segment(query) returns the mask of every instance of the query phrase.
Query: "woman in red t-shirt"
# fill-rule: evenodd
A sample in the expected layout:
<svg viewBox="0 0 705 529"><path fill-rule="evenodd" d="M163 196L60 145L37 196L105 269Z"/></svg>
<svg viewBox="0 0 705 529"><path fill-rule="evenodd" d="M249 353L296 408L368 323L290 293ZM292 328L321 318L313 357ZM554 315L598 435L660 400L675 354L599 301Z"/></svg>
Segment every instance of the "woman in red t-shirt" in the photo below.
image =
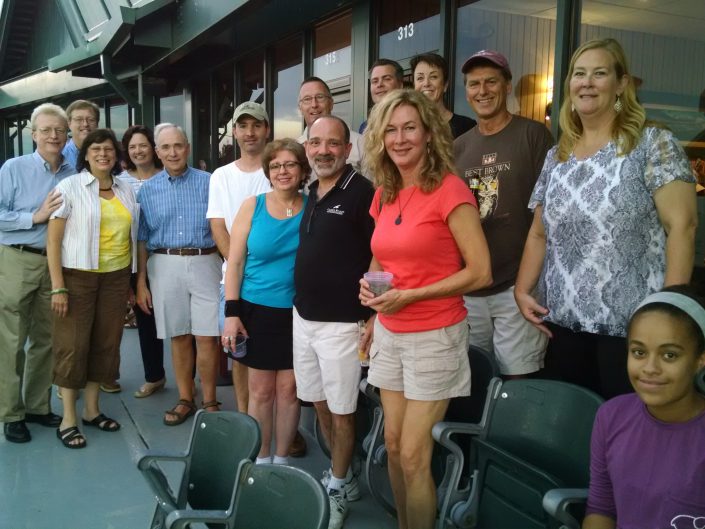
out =
<svg viewBox="0 0 705 529"><path fill-rule="evenodd" d="M436 495L430 465L433 443L431 432L433 425L444 418L450 397L470 395L470 368L467 357L468 337L462 294L489 285L491 281L490 259L474 197L462 180L453 174L451 133L434 104L422 94L409 90L394 90L375 106L369 118L365 139L365 161L368 173L375 175L378 186L370 211L377 224L371 242L373 256L370 271L383 270L394 275L391 289L375 297L365 279L361 280L361 302L378 313L370 355L369 382L380 388L385 418L385 442L388 454L389 473L396 504L400 529L433 527L436 510Z"/></svg>

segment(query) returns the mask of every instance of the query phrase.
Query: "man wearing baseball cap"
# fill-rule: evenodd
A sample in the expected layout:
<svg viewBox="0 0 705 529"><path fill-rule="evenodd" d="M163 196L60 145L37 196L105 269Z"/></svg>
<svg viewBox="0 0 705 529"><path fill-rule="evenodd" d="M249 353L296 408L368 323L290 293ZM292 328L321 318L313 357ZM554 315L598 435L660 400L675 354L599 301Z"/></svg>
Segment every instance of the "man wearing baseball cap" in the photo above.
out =
<svg viewBox="0 0 705 529"><path fill-rule="evenodd" d="M260 104L248 101L241 104L234 110L232 131L233 136L239 147L241 156L236 160L215 170L210 180L208 208L206 216L209 220L213 238L222 256L227 256L229 252L230 232L233 221L242 203L248 197L269 191L271 187L262 168L262 154L269 137L270 130L268 113ZM239 362L232 362L232 374L238 412L247 413L249 396L247 367ZM224 278L220 284L220 330L222 334L224 320ZM223 279L225 274L227 262L223 262Z"/></svg>
<svg viewBox="0 0 705 529"><path fill-rule="evenodd" d="M465 298L470 328L470 343L494 352L504 378L522 377L536 372L542 367L547 343L546 337L522 317L514 300L513 291L525 241L532 221L532 213L527 206L535 183L541 171L546 154L554 141L544 124L510 113L507 108L507 98L511 93L511 71L507 59L498 51L482 50L469 57L462 66L467 100L477 117L477 126L457 138L454 144L456 167L476 195L484 233L489 246L492 263L493 284L485 289L468 293Z"/></svg>

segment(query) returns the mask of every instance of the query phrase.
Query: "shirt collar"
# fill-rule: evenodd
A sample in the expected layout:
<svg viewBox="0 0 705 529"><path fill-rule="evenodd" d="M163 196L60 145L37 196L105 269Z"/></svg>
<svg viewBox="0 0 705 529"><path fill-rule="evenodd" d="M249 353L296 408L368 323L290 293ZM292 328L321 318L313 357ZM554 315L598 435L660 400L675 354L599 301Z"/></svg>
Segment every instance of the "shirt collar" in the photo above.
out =
<svg viewBox="0 0 705 529"><path fill-rule="evenodd" d="M80 183L85 186L90 185L95 182L99 186L98 181L96 177L90 173L86 168L79 175ZM111 187L120 187L120 179L115 177L113 174L113 182Z"/></svg>
<svg viewBox="0 0 705 529"><path fill-rule="evenodd" d="M35 150L32 155L34 160L38 163L42 165L46 171L54 173L52 172L50 163L43 158L38 152L39 151ZM60 172L64 168L69 166L69 164L65 157L62 156L62 160L59 165L57 172Z"/></svg>
<svg viewBox="0 0 705 529"><path fill-rule="evenodd" d="M323 198L329 197L334 189L346 190L355 174L358 174L351 164L346 164L341 175L328 193ZM319 179L309 185L309 194L314 191L316 199L316 203L320 202L321 198L318 197Z"/></svg>
<svg viewBox="0 0 705 529"><path fill-rule="evenodd" d="M164 174L169 181L172 182L179 180L185 181L188 177L190 173L190 166L187 165L185 171L178 176L174 177L169 174L166 168L163 169Z"/></svg>

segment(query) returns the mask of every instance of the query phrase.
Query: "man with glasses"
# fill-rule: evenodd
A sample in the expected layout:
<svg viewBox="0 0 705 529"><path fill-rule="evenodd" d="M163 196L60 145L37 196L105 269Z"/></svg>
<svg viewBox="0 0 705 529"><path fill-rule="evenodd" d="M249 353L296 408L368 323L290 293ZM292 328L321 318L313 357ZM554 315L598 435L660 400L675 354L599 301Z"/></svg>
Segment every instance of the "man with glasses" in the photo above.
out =
<svg viewBox="0 0 705 529"><path fill-rule="evenodd" d="M355 439L354 416L356 409L361 368L358 351L360 329L357 322L366 322L371 316L371 311L361 305L358 298L360 277L369 269L371 258L370 240L375 226L369 212L374 191L371 183L346 162L352 148L348 126L338 117L328 115L315 119L307 130L306 155L318 179L310 186L309 197L301 224L294 274L295 286L293 325L293 356L298 398L314 403L323 434L331 452L331 469L325 472L323 482L328 491L330 504L330 529L340 529L347 514L347 501L359 499L359 486L350 469Z"/></svg>
<svg viewBox="0 0 705 529"><path fill-rule="evenodd" d="M0 419L4 424L4 434L7 441L17 443L29 442L32 438L25 422L38 423L43 426L58 427L62 418L52 413L50 407L50 392L53 363L51 340L51 286L46 257L46 235L48 218L61 204L61 196L53 191L58 182L76 171L62 156L62 149L66 143L68 123L66 113L57 105L46 103L35 108L31 116L32 137L37 146L35 152L8 160L0 170L0 297Z"/></svg>
<svg viewBox="0 0 705 529"><path fill-rule="evenodd" d="M331 92L327 84L321 79L317 77L309 77L303 81L300 87L299 98L299 109L304 119L306 126L304 131L297 141L302 144L306 143L309 128L316 119L323 116L327 116L332 114L334 103ZM351 164L356 170L361 170L361 160L363 149L363 140L361 134L350 131L350 141L352 146L347 159L347 163ZM318 177L314 168L308 186Z"/></svg>
<svg viewBox="0 0 705 529"><path fill-rule="evenodd" d="M162 422L168 426L180 425L195 413L193 377L194 358L192 341L195 335L197 353L196 360L203 393L202 408L208 411L218 411L220 403L216 400L216 381L220 349L218 343L219 283L222 275L220 258L206 216L208 201L210 173L187 166L190 145L182 128L168 122L156 126L154 133L157 155L162 162L164 169L145 182L139 192L140 212L138 241L137 303L147 315L154 311L158 338L171 340L173 368L180 398L172 409L166 412ZM149 273L150 288L146 286Z"/></svg>
<svg viewBox="0 0 705 529"><path fill-rule="evenodd" d="M373 104L377 104L387 93L393 90L403 88L403 68L395 61L388 59L381 58L374 62L369 72L370 94ZM360 135L366 130L367 121L364 121L359 128Z"/></svg>
<svg viewBox="0 0 705 529"><path fill-rule="evenodd" d="M79 151L85 138L87 137L89 133L97 129L100 116L100 111L98 106L90 101L82 100L76 100L69 105L66 110L68 117L71 137L65 146L62 153L70 165L75 168Z"/></svg>

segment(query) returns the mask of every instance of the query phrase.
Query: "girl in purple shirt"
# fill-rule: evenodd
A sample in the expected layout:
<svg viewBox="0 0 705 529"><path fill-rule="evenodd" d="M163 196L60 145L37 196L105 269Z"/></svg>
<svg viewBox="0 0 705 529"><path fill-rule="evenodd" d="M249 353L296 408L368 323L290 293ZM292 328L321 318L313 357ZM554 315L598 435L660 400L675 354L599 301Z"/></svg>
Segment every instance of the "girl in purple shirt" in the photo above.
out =
<svg viewBox="0 0 705 529"><path fill-rule="evenodd" d="M593 430L591 446L591 476L587 512L582 529L641 529L688 528L699 529L705 526L705 397L696 389L695 378L705 365L705 305L684 287L671 287L649 296L638 306L628 325L628 375L636 393L619 396L605 403L598 412Z"/></svg>

